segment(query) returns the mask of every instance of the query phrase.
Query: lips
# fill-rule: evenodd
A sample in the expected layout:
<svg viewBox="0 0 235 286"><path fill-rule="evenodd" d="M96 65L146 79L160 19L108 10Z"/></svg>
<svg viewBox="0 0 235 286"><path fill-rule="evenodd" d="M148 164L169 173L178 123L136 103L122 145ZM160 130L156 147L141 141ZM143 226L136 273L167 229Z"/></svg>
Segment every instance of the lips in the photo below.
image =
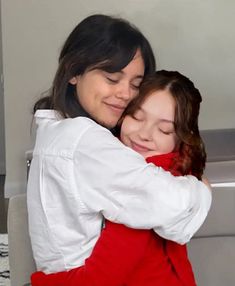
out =
<svg viewBox="0 0 235 286"><path fill-rule="evenodd" d="M137 152L146 152L151 151L150 149L145 146L142 145L133 141L131 141L131 148Z"/></svg>
<svg viewBox="0 0 235 286"><path fill-rule="evenodd" d="M123 113L124 109L125 111L126 105L125 106L117 104L106 103L106 104L110 109L116 113L121 114L119 113Z"/></svg>

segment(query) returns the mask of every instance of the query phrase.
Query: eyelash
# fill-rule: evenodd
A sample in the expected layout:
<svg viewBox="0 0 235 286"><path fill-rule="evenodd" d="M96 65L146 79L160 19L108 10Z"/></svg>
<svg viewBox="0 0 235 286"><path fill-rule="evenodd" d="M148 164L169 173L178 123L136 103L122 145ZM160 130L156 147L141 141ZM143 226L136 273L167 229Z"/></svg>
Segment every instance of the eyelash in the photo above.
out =
<svg viewBox="0 0 235 286"><path fill-rule="evenodd" d="M139 90L140 86L131 85L133 89L138 90Z"/></svg>
<svg viewBox="0 0 235 286"><path fill-rule="evenodd" d="M137 121L141 121L144 119L140 118L137 118L139 117L134 114L131 114L133 115L129 115L135 120ZM166 135L170 135L174 133L174 131L166 132L161 129L159 129L159 131Z"/></svg>
<svg viewBox="0 0 235 286"><path fill-rule="evenodd" d="M169 135L173 133L174 132L166 132L160 129L159 128L160 132L161 132L166 135Z"/></svg>
<svg viewBox="0 0 235 286"><path fill-rule="evenodd" d="M115 84L116 84L120 81L119 80L115 80L111 78L107 77L107 79L110 83ZM140 86L138 85L139 86L133 85L131 85L131 88L135 90L139 90Z"/></svg>
<svg viewBox="0 0 235 286"><path fill-rule="evenodd" d="M130 116L135 120L138 121L144 120L142 119L137 117L137 116L133 114L133 115Z"/></svg>
<svg viewBox="0 0 235 286"><path fill-rule="evenodd" d="M112 83L114 84L118 83L118 80L110 79L112 78L107 77L107 80Z"/></svg>

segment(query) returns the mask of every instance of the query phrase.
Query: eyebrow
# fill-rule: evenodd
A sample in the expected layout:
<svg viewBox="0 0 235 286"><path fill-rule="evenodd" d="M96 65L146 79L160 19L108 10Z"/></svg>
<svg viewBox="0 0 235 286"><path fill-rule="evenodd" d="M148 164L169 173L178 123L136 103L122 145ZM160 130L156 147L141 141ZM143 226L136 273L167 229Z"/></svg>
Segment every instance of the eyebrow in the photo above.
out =
<svg viewBox="0 0 235 286"><path fill-rule="evenodd" d="M161 122L172 123L174 124L174 121L167 119L162 118L163 119L158 120Z"/></svg>
<svg viewBox="0 0 235 286"><path fill-rule="evenodd" d="M143 79L144 77L144 75L139 75L135 76L135 78Z"/></svg>
<svg viewBox="0 0 235 286"><path fill-rule="evenodd" d="M144 74L142 75L138 75L134 76L134 79L143 79L144 78ZM123 75L124 74L125 74L122 70L121 71L113 72L115 73L119 73Z"/></svg>

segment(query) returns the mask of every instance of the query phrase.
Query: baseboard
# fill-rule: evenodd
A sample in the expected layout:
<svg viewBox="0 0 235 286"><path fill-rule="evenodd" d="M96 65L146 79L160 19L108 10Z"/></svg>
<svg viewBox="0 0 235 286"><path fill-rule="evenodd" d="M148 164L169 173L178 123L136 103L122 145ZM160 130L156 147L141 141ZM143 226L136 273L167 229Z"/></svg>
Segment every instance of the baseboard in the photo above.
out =
<svg viewBox="0 0 235 286"><path fill-rule="evenodd" d="M26 182L8 182L6 178L6 180L4 190L4 196L5 198L9 198L16 195L21 194L26 192Z"/></svg>

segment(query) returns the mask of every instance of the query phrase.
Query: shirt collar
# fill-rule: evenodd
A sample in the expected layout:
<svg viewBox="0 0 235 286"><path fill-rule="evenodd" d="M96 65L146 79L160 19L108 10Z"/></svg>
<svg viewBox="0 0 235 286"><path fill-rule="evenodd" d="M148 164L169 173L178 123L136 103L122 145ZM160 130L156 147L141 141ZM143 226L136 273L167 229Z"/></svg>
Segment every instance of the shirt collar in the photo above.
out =
<svg viewBox="0 0 235 286"><path fill-rule="evenodd" d="M41 119L45 119L60 120L62 119L62 117L56 110L42 109L38 109L35 113L35 115L34 115L36 119L36 121Z"/></svg>

